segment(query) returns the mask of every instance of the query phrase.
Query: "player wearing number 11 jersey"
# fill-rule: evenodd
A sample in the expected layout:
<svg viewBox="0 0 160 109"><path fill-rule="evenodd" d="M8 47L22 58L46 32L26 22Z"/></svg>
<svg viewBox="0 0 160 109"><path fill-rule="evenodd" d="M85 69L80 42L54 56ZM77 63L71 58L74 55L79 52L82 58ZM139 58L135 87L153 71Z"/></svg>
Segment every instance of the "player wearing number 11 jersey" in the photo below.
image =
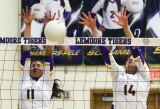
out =
<svg viewBox="0 0 160 109"><path fill-rule="evenodd" d="M113 94L114 96L112 109L147 109L146 103L150 86L150 74L149 69L146 63L145 62L144 58L138 47L130 47L133 57L128 59L128 60L126 63L126 68L123 67L119 65L115 62L114 58L111 53L109 53L108 49L105 47L101 46L100 49L103 55L104 60L107 66L107 67L111 69L111 75L113 82Z"/></svg>
<svg viewBox="0 0 160 109"><path fill-rule="evenodd" d="M31 47L28 45L24 45L22 49L21 62L21 71L22 69L21 77L21 81L19 89L19 109L49 109L49 104L51 99L56 98L61 98L64 92L60 87L58 83L56 82L59 80L55 79L54 80L53 69L54 65L53 64L53 57L52 53L53 47L51 46L44 46L45 54L44 56L34 56L30 53ZM29 8L27 7L26 6L26 11L22 10L22 14L20 14L20 15L25 23L26 25L24 36L26 38L30 38L31 36L31 24L34 17L34 15L32 15ZM68 49L68 46L63 47L64 46L58 46L62 49L60 50L65 50ZM48 23L48 19L44 19L46 23L47 21Z"/></svg>
<svg viewBox="0 0 160 109"><path fill-rule="evenodd" d="M51 97L52 93L52 89L54 82L53 73L52 68L53 70L53 61L51 56L39 57L33 57L31 56L29 51L23 51L21 61L21 68L23 72L21 75L22 75L22 81L20 85L19 100L19 109L48 109L48 107Z"/></svg>

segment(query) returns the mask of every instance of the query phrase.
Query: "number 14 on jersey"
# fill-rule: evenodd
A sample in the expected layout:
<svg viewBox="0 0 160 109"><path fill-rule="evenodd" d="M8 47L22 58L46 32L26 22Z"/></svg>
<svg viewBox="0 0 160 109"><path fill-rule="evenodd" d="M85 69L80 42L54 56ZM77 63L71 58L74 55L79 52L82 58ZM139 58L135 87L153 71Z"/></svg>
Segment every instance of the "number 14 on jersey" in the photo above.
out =
<svg viewBox="0 0 160 109"><path fill-rule="evenodd" d="M124 95L132 94L133 97L135 94L135 90L133 90L133 85L124 85ZM127 90L128 88L126 87L129 87L129 90Z"/></svg>

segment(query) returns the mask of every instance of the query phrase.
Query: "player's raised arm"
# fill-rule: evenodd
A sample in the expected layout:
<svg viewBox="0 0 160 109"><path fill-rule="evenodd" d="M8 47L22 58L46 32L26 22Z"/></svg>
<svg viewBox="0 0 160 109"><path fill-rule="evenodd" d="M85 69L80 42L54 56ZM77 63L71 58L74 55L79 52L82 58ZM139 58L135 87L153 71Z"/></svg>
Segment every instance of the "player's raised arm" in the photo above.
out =
<svg viewBox="0 0 160 109"><path fill-rule="evenodd" d="M31 37L31 23L34 18L34 14L31 14L31 9L28 8L28 6L26 6L26 10L22 9L22 14L19 14L24 22L25 24L25 26L24 37L27 38ZM30 46L28 45L24 45L23 47L23 51L25 51L29 50Z"/></svg>
<svg viewBox="0 0 160 109"><path fill-rule="evenodd" d="M116 68L119 66L115 60L112 54L112 52L111 54L106 46L99 46L99 48L102 54L103 58L104 61L107 66L111 68L112 68L112 70L118 69ZM111 66L112 66L113 67L111 67Z"/></svg>
<svg viewBox="0 0 160 109"><path fill-rule="evenodd" d="M21 53L20 66L21 73L20 74L22 80L25 80L26 78L27 77L31 77L29 76L30 72L29 74L30 68L30 52L28 51L22 51Z"/></svg>
<svg viewBox="0 0 160 109"><path fill-rule="evenodd" d="M96 16L93 18L92 19L91 15L89 11L87 16L83 11L82 15L83 13L84 18L81 16L79 16L79 17L81 21L79 23L84 25L90 28L94 37L100 37L100 35L101 37L100 32L96 26L96 24L97 16Z"/></svg>
<svg viewBox="0 0 160 109"><path fill-rule="evenodd" d="M31 15L31 10L27 7L29 6L26 6L26 10L22 9L22 14L19 14L24 22L25 23L25 27L24 36L26 38L31 37L30 32L31 34L31 23L33 19L34 15ZM29 45L24 45L22 51L20 63L21 64L21 68L22 70L22 66L24 71L25 71L29 70L30 60L30 58Z"/></svg>
<svg viewBox="0 0 160 109"><path fill-rule="evenodd" d="M44 46L45 52L45 60L47 67L48 65L48 70L49 72L53 70L53 64L54 66L53 62L54 62L52 53L53 49L53 46Z"/></svg>
<svg viewBox="0 0 160 109"><path fill-rule="evenodd" d="M53 86L54 80L54 69L53 71L54 67L54 63L53 56L51 55L46 55L45 57L44 68L45 66L44 78L46 81L46 82L49 86Z"/></svg>
<svg viewBox="0 0 160 109"><path fill-rule="evenodd" d="M99 48L102 54L103 59L107 67L108 71L111 71L112 79L116 79L117 76L119 72L124 71L123 67L119 65L118 65L113 56L112 53L111 54L106 46L99 46Z"/></svg>
<svg viewBox="0 0 160 109"><path fill-rule="evenodd" d="M142 76L145 80L150 80L150 71L148 66L145 61L143 54L142 54L140 49L138 48L140 47L130 47L134 60L138 69L138 71Z"/></svg>

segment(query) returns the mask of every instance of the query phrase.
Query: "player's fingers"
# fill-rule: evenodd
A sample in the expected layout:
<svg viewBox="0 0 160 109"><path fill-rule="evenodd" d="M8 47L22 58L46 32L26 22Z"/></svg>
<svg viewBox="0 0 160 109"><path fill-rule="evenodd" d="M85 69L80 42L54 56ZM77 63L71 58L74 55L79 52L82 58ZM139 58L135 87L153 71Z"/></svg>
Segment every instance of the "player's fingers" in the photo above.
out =
<svg viewBox="0 0 160 109"><path fill-rule="evenodd" d="M29 14L31 14L31 10L32 8L29 9Z"/></svg>
<svg viewBox="0 0 160 109"><path fill-rule="evenodd" d="M126 16L126 8L124 8L123 15Z"/></svg>
<svg viewBox="0 0 160 109"><path fill-rule="evenodd" d="M29 10L27 5L26 8L26 14L29 14Z"/></svg>
<svg viewBox="0 0 160 109"><path fill-rule="evenodd" d="M77 23L85 25L85 23L83 22L79 22Z"/></svg>
<svg viewBox="0 0 160 109"><path fill-rule="evenodd" d="M88 20L88 17L83 11L82 13L86 20L87 18Z"/></svg>
<svg viewBox="0 0 160 109"><path fill-rule="evenodd" d="M94 18L94 20L97 20L98 16L96 15Z"/></svg>
<svg viewBox="0 0 160 109"><path fill-rule="evenodd" d="M45 17L47 17L47 13L45 11L44 15L45 13Z"/></svg>
<svg viewBox="0 0 160 109"><path fill-rule="evenodd" d="M119 19L119 15L115 12L114 11L114 15Z"/></svg>
<svg viewBox="0 0 160 109"><path fill-rule="evenodd" d="M47 13L45 13L45 17L44 15L45 20L47 20Z"/></svg>
<svg viewBox="0 0 160 109"><path fill-rule="evenodd" d="M92 19L91 14L88 10L88 16L91 20Z"/></svg>
<svg viewBox="0 0 160 109"><path fill-rule="evenodd" d="M51 15L51 11L49 11L49 18L51 19L52 18Z"/></svg>
<svg viewBox="0 0 160 109"><path fill-rule="evenodd" d="M84 17L79 16L80 20L85 21L87 19L82 18Z"/></svg>
<svg viewBox="0 0 160 109"><path fill-rule="evenodd" d="M120 11L122 16L123 14L123 10L121 6Z"/></svg>
<svg viewBox="0 0 160 109"><path fill-rule="evenodd" d="M22 15L25 16L26 14L23 8L22 10Z"/></svg>
<svg viewBox="0 0 160 109"><path fill-rule="evenodd" d="M129 18L131 14L130 12L127 16L127 18Z"/></svg>
<svg viewBox="0 0 160 109"><path fill-rule="evenodd" d="M56 13L55 12L52 18L54 21L55 17Z"/></svg>

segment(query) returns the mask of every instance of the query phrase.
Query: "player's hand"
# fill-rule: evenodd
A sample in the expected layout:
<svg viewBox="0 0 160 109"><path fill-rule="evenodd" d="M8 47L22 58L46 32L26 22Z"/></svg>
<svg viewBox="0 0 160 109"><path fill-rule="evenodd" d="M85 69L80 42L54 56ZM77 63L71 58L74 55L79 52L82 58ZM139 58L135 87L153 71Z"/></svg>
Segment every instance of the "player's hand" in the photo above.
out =
<svg viewBox="0 0 160 109"><path fill-rule="evenodd" d="M51 21L54 20L58 20L60 18L55 19L56 14L55 12L52 18L51 10L50 12L49 10L49 14L45 13L44 22L44 24L46 24Z"/></svg>
<svg viewBox="0 0 160 109"><path fill-rule="evenodd" d="M83 13L84 18L80 16L79 17L81 21L78 23L85 25L91 29L92 29L96 28L96 24L97 16L95 16L94 20L91 16L91 14L92 13L88 12L88 17L83 11L82 15Z"/></svg>
<svg viewBox="0 0 160 109"><path fill-rule="evenodd" d="M31 23L34 18L34 15L36 14L32 14L31 16L31 8L29 9L27 5L26 8L25 12L23 8L22 10L22 14L19 14L23 20L26 25L31 25Z"/></svg>
<svg viewBox="0 0 160 109"><path fill-rule="evenodd" d="M121 15L120 16L116 13L114 11L115 16L118 17L118 21L114 20L112 21L114 22L121 26L123 27L121 28L125 28L128 27L128 19L131 14L130 12L127 16L126 13L126 9L124 9L124 12L121 7Z"/></svg>

